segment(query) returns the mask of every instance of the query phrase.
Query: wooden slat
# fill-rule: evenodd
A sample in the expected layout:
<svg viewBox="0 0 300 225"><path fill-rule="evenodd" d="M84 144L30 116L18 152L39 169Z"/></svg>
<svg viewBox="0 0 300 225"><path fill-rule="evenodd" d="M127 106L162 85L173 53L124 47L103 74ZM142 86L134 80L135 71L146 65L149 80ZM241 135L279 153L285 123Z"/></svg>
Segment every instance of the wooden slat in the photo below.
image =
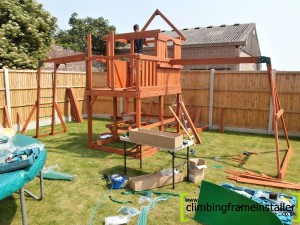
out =
<svg viewBox="0 0 300 225"><path fill-rule="evenodd" d="M215 64L231 64L250 63L258 63L258 57L238 57L236 58L198 58L180 59L176 59L170 60L170 63L173 65L185 65L200 64L204 65Z"/></svg>
<svg viewBox="0 0 300 225"><path fill-rule="evenodd" d="M157 9L149 19L142 29L142 31L145 31L152 21L156 15L160 15L163 20L179 35L182 40L186 40L185 36L167 19L161 12Z"/></svg>
<svg viewBox="0 0 300 225"><path fill-rule="evenodd" d="M71 105L71 109L73 112L73 116L74 114L75 121L80 123L83 122L83 119L81 111L79 108L79 107L76 95L73 89L72 88L67 88L66 90L68 98L69 97Z"/></svg>
<svg viewBox="0 0 300 225"><path fill-rule="evenodd" d="M26 120L21 132L21 134L24 134L26 131L28 125L34 113L37 108L37 101L36 101L30 112L28 117L27 120Z"/></svg>
<svg viewBox="0 0 300 225"><path fill-rule="evenodd" d="M22 125L23 128L25 123L24 121L20 113L21 112L17 112L17 116L21 125Z"/></svg>
<svg viewBox="0 0 300 225"><path fill-rule="evenodd" d="M182 100L182 98L180 102L179 102L184 114L187 119L188 122L195 137L197 141L197 143L203 144L202 143L202 142L193 123L188 113Z"/></svg>
<svg viewBox="0 0 300 225"><path fill-rule="evenodd" d="M60 57L49 59L42 60L42 62L46 63L53 62L57 64L64 64L68 63L81 61L85 61L85 54L80 54L76 55Z"/></svg>
<svg viewBox="0 0 300 225"><path fill-rule="evenodd" d="M231 179L232 179L242 183L246 183L260 185L275 187L280 188L287 188L291 189L300 190L300 185L294 184L288 184L275 182L269 181L256 180L256 179L245 178L234 176L229 176L226 178Z"/></svg>
<svg viewBox="0 0 300 225"><path fill-rule="evenodd" d="M284 111L285 110L281 109L276 113L276 116L277 120L283 115Z"/></svg>
<svg viewBox="0 0 300 225"><path fill-rule="evenodd" d="M10 128L12 128L12 124L9 113L7 105L4 106L5 113L5 117L7 122L7 126Z"/></svg>
<svg viewBox="0 0 300 225"><path fill-rule="evenodd" d="M193 140L189 133L185 128L183 124L182 124L180 120L177 116L176 114L173 110L171 106L169 106L169 108L171 112L175 118L176 120L180 125L184 131L185 133L192 142Z"/></svg>

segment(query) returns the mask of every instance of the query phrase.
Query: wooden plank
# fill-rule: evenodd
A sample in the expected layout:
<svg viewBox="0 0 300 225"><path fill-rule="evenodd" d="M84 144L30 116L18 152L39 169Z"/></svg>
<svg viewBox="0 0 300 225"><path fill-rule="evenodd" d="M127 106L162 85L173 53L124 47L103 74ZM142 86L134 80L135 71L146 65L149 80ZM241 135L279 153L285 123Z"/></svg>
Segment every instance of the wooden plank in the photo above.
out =
<svg viewBox="0 0 300 225"><path fill-rule="evenodd" d="M161 123L164 119L164 96L159 96L159 121L161 121ZM159 127L159 130L162 131L163 131L164 127L162 123Z"/></svg>
<svg viewBox="0 0 300 225"><path fill-rule="evenodd" d="M276 113L275 117L276 115L277 120L283 115L284 111L285 110L281 109Z"/></svg>
<svg viewBox="0 0 300 225"><path fill-rule="evenodd" d="M227 178L229 179L233 179L237 181L242 183L246 183L260 185L268 186L272 187L283 188L287 188L291 189L300 190L300 185L294 184L295 185L291 184L279 183L278 182L266 181L259 180L247 178L237 177L228 176Z"/></svg>
<svg viewBox="0 0 300 225"><path fill-rule="evenodd" d="M137 104L135 104L136 110L136 122L137 128L141 127L141 99L139 98L137 98L135 103Z"/></svg>
<svg viewBox="0 0 300 225"><path fill-rule="evenodd" d="M25 124L23 119L19 111L17 111L17 116L21 125L23 126L21 127L24 127L24 123Z"/></svg>
<svg viewBox="0 0 300 225"><path fill-rule="evenodd" d="M171 112L175 118L176 120L180 125L184 131L185 133L192 142L193 140L189 133L185 128L183 124L182 124L180 120L177 116L176 114L173 110L171 106L169 106L169 108Z"/></svg>
<svg viewBox="0 0 300 225"><path fill-rule="evenodd" d="M162 31L159 29L155 29L157 30L147 30L149 31L142 30L139 32L133 32L127 33L115 34L115 39L116 41L121 39L125 39L129 41L133 40L131 39L136 39L151 38L155 37ZM110 38L109 35L105 35L104 38L104 39L108 40Z"/></svg>
<svg viewBox="0 0 300 225"><path fill-rule="evenodd" d="M186 40L185 36L167 19L157 8L156 10L153 14L149 19L142 29L142 31L145 31L156 15L160 15L163 20L179 35L182 40Z"/></svg>
<svg viewBox="0 0 300 225"><path fill-rule="evenodd" d="M7 105L4 106L5 116L7 117L5 117L7 122L7 126L10 128L12 128L12 124L9 113Z"/></svg>
<svg viewBox="0 0 300 225"><path fill-rule="evenodd" d="M61 124L63 127L64 132L68 132L66 131L68 130L64 121L61 114L59 109L56 102L55 104L54 102L54 107L61 123Z"/></svg>
<svg viewBox="0 0 300 225"><path fill-rule="evenodd" d="M37 107L37 101L36 101L32 108L26 121L25 122L25 123L22 129L21 134L24 134L26 131L28 125Z"/></svg>
<svg viewBox="0 0 300 225"><path fill-rule="evenodd" d="M92 119L93 121L92 114L92 105L91 96L87 95L87 102L86 100L87 108L88 126L88 147L91 148L93 143L93 132L92 125L93 127ZM93 88L92 71L92 63L91 61L87 61L86 64L86 76L87 84L86 91L88 91L92 89ZM90 57L92 56L92 40L90 32L87 36L87 56ZM106 78L109 80L109 77ZM107 45L107 49L109 48ZM108 43L107 43L108 45L110 44Z"/></svg>
<svg viewBox="0 0 300 225"><path fill-rule="evenodd" d="M143 126L142 128L145 129L150 129L156 127L157 127L163 124L163 125L171 123L175 121L175 118L173 117L174 118L164 119L162 123L161 121L158 122Z"/></svg>
<svg viewBox="0 0 300 225"><path fill-rule="evenodd" d="M258 57L239 57L235 58L198 58L180 59L171 59L170 62L173 65L185 65L200 64L204 65L213 64L231 64L250 63L258 63Z"/></svg>
<svg viewBox="0 0 300 225"><path fill-rule="evenodd" d="M79 108L79 107L76 95L73 89L71 88L66 88L66 92L68 97L69 97L71 105L71 110L73 111L73 115L74 115L76 123L77 122L81 122L79 123L83 122L83 119L81 111Z"/></svg>
<svg viewBox="0 0 300 225"><path fill-rule="evenodd" d="M182 100L182 98L180 102L179 101L182 111L183 109L183 112L188 122L195 137L197 141L197 143L203 144L202 143L202 142L193 123L188 113Z"/></svg>
<svg viewBox="0 0 300 225"><path fill-rule="evenodd" d="M289 162L292 154L292 149L293 148L289 147L285 156L283 160L282 165L280 171L280 175L279 177L283 178L284 176Z"/></svg>
<svg viewBox="0 0 300 225"><path fill-rule="evenodd" d="M79 54L77 55L67 56L54 58L50 59L40 60L44 63L48 63L53 62L57 64L64 64L74 62L85 61L85 56L87 55L83 54Z"/></svg>

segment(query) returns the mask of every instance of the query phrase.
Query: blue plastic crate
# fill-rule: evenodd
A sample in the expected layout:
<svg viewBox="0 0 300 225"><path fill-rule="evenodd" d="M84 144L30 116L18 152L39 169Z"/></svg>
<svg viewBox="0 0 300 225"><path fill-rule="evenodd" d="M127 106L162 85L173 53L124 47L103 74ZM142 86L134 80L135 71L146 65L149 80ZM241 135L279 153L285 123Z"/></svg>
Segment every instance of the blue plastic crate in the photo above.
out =
<svg viewBox="0 0 300 225"><path fill-rule="evenodd" d="M11 160L6 162L7 163L0 164L0 174L2 173L6 173L22 169L25 169L33 165L34 162L38 157L40 153L40 152L39 148L34 148L32 149L28 149L20 151L15 152L11 158ZM24 157L25 155L25 159Z"/></svg>

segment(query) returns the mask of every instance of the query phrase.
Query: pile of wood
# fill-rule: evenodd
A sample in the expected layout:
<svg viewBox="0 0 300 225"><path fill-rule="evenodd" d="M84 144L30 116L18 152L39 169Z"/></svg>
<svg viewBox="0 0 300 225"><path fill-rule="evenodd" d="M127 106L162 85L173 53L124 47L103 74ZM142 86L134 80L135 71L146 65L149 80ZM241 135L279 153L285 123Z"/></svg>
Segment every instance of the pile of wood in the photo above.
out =
<svg viewBox="0 0 300 225"><path fill-rule="evenodd" d="M242 172L230 170L223 171L232 175L226 177L229 179L234 180L238 182L245 183L260 185L275 187L280 188L287 188L291 189L300 190L300 184L297 184L284 181L280 179L274 178L264 174L260 174L248 171L246 172Z"/></svg>
<svg viewBox="0 0 300 225"><path fill-rule="evenodd" d="M72 114L74 118L75 123L76 122L80 122L79 123L83 122L83 119L80 108L79 107L75 93L72 88L66 88L66 92L69 99L70 99Z"/></svg>

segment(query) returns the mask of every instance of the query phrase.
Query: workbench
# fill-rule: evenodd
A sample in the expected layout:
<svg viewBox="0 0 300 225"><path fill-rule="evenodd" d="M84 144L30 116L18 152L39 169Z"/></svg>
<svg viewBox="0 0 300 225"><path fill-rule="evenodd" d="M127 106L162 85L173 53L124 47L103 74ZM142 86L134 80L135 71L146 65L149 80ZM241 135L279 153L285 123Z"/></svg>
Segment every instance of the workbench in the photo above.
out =
<svg viewBox="0 0 300 225"><path fill-rule="evenodd" d="M175 172L174 174L175 166L175 158L179 158L184 159L187 161L183 162L188 164L189 158L190 146L194 145L194 142L189 140L185 140L185 143L181 146L177 148L173 149L163 148L161 146L157 145L152 145L141 143L134 142L130 140L128 136L125 137L121 136L119 140L123 142L123 148L124 152L123 157L124 155L124 173L126 176L127 170L127 159L126 161L127 156L138 153L139 155L140 165L140 169L142 169L142 154L141 147L146 145L152 147L160 149L160 151L164 151L169 153L172 157L172 187L174 190L175 186ZM183 149L186 149L186 157L181 157L176 155L176 153ZM136 146L132 148L128 150L127 150L127 143L131 143L135 145ZM189 172L189 167L187 164L187 178L188 180ZM136 149L135 153L132 151Z"/></svg>

